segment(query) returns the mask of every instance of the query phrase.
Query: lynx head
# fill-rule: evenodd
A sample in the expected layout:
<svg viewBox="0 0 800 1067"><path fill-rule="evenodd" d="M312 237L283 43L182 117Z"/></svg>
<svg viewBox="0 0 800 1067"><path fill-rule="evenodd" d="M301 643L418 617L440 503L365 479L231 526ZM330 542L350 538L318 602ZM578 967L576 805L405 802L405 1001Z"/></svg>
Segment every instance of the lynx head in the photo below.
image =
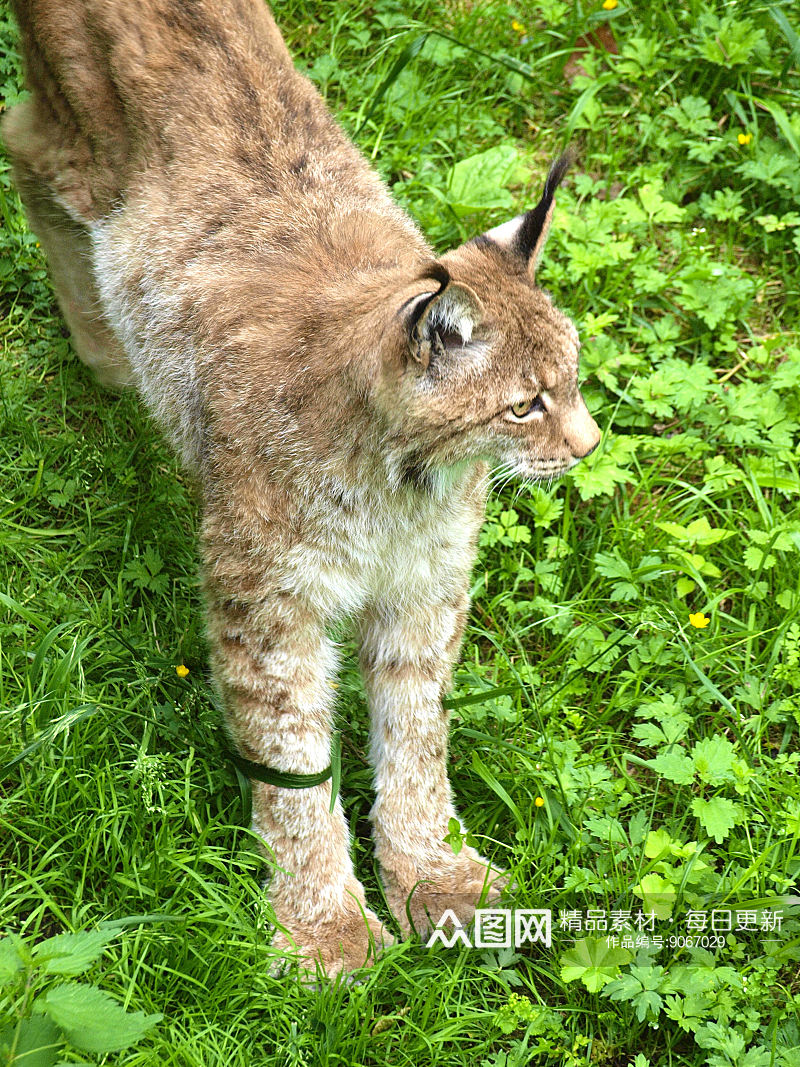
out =
<svg viewBox="0 0 800 1067"><path fill-rule="evenodd" d="M561 475L597 447L601 435L583 400L577 385L579 339L574 325L535 283L535 272L553 215L555 191L570 162L564 155L552 165L540 202L529 212L491 230L432 262L396 312L398 343L402 348L400 381L394 383L394 422L402 449L405 478L420 481L433 472L471 460L487 459L526 479L547 479Z"/></svg>

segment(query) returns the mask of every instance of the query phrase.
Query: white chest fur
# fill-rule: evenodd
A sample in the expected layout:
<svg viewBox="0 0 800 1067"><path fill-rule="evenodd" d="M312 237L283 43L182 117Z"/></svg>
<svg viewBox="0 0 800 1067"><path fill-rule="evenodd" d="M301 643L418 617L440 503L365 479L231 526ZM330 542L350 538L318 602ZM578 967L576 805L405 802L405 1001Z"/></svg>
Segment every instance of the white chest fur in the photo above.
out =
<svg viewBox="0 0 800 1067"><path fill-rule="evenodd" d="M458 594L473 564L475 538L483 516L483 501L473 493L456 490L444 498L392 492L388 491L356 508L326 509L311 538L306 538L287 554L287 578L328 620L361 611L367 604L391 606L395 610L412 612L418 603L444 601Z"/></svg>

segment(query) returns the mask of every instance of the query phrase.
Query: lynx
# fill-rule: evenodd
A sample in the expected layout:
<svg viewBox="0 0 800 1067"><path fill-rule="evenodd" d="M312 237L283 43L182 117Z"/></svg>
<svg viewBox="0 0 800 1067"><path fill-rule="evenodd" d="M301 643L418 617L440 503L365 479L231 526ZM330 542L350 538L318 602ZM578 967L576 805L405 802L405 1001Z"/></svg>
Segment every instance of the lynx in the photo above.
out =
<svg viewBox="0 0 800 1067"><path fill-rule="evenodd" d="M3 127L19 192L43 248L75 351L106 386L134 386L197 483L202 511L200 542L212 672L226 709L227 730L245 765L325 780L298 789L254 780L253 826L274 861L269 897L278 921L275 947L333 975L371 963L393 937L368 905L350 860L347 824L338 795L333 804L329 766L338 653L330 627L351 621L371 714L369 756L374 772L374 846L389 907L402 931L420 930L451 907L462 920L503 886L501 874L469 846L456 853L444 839L456 814L447 773L448 714L442 707L467 616L469 579L492 466L531 480L559 477L598 445L600 435L577 386L579 341L575 327L534 280L567 159L554 163L536 208L438 257L335 121L310 81L297 72L269 10L253 0L16 0L31 97L10 110Z"/></svg>

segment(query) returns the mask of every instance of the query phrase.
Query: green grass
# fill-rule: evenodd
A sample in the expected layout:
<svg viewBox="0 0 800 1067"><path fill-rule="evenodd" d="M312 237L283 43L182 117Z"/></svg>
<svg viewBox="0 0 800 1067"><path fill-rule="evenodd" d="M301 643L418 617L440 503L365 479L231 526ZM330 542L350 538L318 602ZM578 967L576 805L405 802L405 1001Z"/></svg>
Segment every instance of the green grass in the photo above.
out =
<svg viewBox="0 0 800 1067"><path fill-rule="evenodd" d="M34 236L28 233L4 163L0 172L2 310L0 556L0 763L26 753L0 780L0 926L27 945L111 920L115 934L83 978L132 1012L163 1013L144 1038L108 1061L130 1065L370 1065L796 1067L800 1060L800 923L788 896L798 882L800 675L800 351L796 330L800 275L800 22L792 4L621 3L609 14L597 4L415 3L281 2L274 9L292 50L405 205L441 250L533 203L547 163L570 138L580 158L559 206L540 279L580 324L585 397L605 432L602 448L562 484L528 493L510 486L491 500L474 581L474 607L453 695L456 700L499 686L510 692L456 705L452 719L452 778L461 811L483 847L516 877L515 906L554 909L554 946L490 952L398 945L356 986L311 990L269 975L269 912L259 885L267 869L244 823L246 800L219 750L219 716L208 686L194 543L196 507L177 467L133 397L101 393L71 353ZM559 929L559 911L629 910L657 908L656 934L685 933L687 911L783 909L783 931L722 934L720 946L607 948L602 935ZM343 788L369 901L384 913L368 840L370 794L363 695L351 660L339 688L345 752ZM40 965L28 988L0 952L0 1035L58 982ZM607 21L619 54L590 43L574 73L575 41ZM0 59L0 81L9 104L20 86L14 53ZM99 1056L69 1047L61 1060L95 1062ZM15 1060L22 1067L54 1063L43 1054ZM15 39L9 18L0 13L3 45Z"/></svg>

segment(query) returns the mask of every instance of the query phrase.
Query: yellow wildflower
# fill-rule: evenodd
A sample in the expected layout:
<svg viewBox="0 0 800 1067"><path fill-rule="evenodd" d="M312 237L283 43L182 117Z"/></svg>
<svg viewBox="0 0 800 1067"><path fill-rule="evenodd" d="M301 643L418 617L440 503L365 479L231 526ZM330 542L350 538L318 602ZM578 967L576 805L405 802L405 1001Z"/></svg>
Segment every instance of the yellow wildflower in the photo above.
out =
<svg viewBox="0 0 800 1067"><path fill-rule="evenodd" d="M710 619L701 612L689 614L689 621L692 627L702 629L709 625Z"/></svg>
<svg viewBox="0 0 800 1067"><path fill-rule="evenodd" d="M618 5L618 0L604 0L602 6L604 10L610 11L615 9Z"/></svg>
<svg viewBox="0 0 800 1067"><path fill-rule="evenodd" d="M190 673L188 668L184 664L176 665L176 673L180 678L184 678Z"/></svg>
<svg viewBox="0 0 800 1067"><path fill-rule="evenodd" d="M525 26L518 21L519 20L514 19L511 24L512 30L517 33L521 35L525 34L527 32Z"/></svg>
<svg viewBox="0 0 800 1067"><path fill-rule="evenodd" d="M537 796L534 802L536 807L539 808L543 807L545 803L544 799L540 796Z"/></svg>
<svg viewBox="0 0 800 1067"><path fill-rule="evenodd" d="M752 139L752 133L748 132L749 133L739 133L737 137L738 143L741 145L747 145L751 143Z"/></svg>

